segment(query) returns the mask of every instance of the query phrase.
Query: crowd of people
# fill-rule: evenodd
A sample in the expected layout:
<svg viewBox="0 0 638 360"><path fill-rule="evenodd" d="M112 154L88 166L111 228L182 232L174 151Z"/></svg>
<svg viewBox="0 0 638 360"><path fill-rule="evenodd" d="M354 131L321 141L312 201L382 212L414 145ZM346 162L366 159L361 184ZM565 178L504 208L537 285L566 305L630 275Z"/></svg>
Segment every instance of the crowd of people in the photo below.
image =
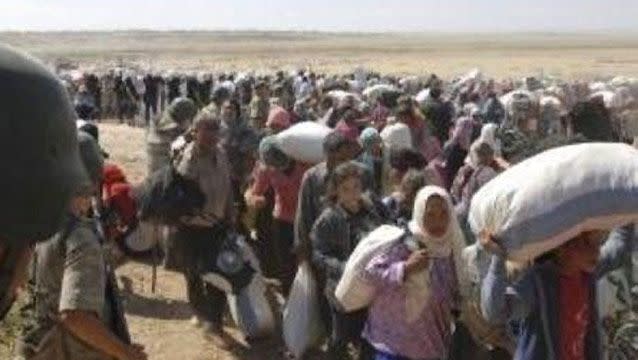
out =
<svg viewBox="0 0 638 360"><path fill-rule="evenodd" d="M90 179L73 191L64 226L51 239L36 245L30 287L33 300L24 312L29 320L18 347L24 359L145 359L143 346L132 345L116 294L112 270L101 247L104 236L120 237L132 220L115 215L116 231L96 231L95 222L108 229L114 225L97 216L122 205L117 191L104 192L103 157L96 122L113 117L130 121L140 114L148 128L149 174L171 167L176 175L197 185L203 199L196 212L175 219L161 240L166 268L183 273L195 324L213 335L222 333L227 296L204 278L229 231L248 234L265 277L276 279L281 297L288 298L299 263L309 262L321 290L321 319L329 331L325 349L330 359L360 358L377 360L494 359L603 359L594 287L596 279L625 262L635 236L632 224L614 231L598 256L605 233L586 232L514 275L506 268L505 256L490 234L473 234L466 219L474 193L511 165L549 147L583 141L635 141L623 117L634 105L632 80L609 82L604 90L588 84L531 78L500 82L484 78L477 72L448 82L433 75L425 78L384 76L359 70L347 76L331 76L305 71L269 75L233 74L190 76L122 75L113 71L101 77L89 74L67 83L79 120L80 155ZM402 239L369 262L364 271L377 288L373 302L364 310L346 313L334 294L349 257L362 239L385 223L406 229ZM491 254L489 271L480 285L479 314L494 326L501 326L515 345L509 349L497 340L486 344L473 337L465 304L471 296L460 284L464 271L463 248L478 242ZM299 122L317 122L332 129L323 141L323 163L304 163L281 149L274 136ZM60 340L67 357L39 357ZM544 328L538 319L549 316L552 328ZM61 323L60 337L48 336Z"/></svg>

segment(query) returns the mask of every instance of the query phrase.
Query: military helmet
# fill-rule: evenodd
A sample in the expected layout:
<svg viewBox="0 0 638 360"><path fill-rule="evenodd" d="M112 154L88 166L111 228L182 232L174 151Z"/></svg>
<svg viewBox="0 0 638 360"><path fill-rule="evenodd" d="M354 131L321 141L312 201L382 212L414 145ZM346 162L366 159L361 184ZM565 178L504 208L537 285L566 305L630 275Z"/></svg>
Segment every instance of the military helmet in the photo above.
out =
<svg viewBox="0 0 638 360"><path fill-rule="evenodd" d="M75 114L67 93L61 82L37 60L0 44L0 163L3 169L0 178L0 240L9 244L30 243L46 239L58 231L72 192L77 185L85 181L87 175L81 164L78 148Z"/></svg>

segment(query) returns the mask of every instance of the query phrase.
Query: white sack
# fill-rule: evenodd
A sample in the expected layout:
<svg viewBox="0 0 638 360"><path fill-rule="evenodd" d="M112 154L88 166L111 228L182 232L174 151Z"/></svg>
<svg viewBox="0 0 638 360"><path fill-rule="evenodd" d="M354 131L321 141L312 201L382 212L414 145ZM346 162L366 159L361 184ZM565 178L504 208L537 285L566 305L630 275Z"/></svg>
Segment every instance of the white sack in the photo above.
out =
<svg viewBox="0 0 638 360"><path fill-rule="evenodd" d="M406 231L398 227L389 225L383 225L373 231L360 241L346 263L343 274L335 290L335 296L346 312L355 311L367 307L372 301L374 297L376 289L374 285L365 276L365 268L374 257L386 251L400 239Z"/></svg>
<svg viewBox="0 0 638 360"><path fill-rule="evenodd" d="M472 201L468 219L474 233L479 234L483 229L493 233L507 250L509 259L525 262L561 245L584 231L600 229L609 229L632 222L638 221L638 150L628 145L607 143L589 143L562 147L543 152L512 167L492 180L477 192Z"/></svg>
<svg viewBox="0 0 638 360"><path fill-rule="evenodd" d="M324 161L323 143L324 139L332 130L329 127L313 122L307 121L296 124L280 133L275 136L279 147L285 154L294 159L305 163L314 164Z"/></svg>
<svg viewBox="0 0 638 360"><path fill-rule="evenodd" d="M401 148L402 147L408 147L412 148L412 136L409 128L406 124L402 123L395 123L385 127L381 132L380 136L385 146L389 149L393 147Z"/></svg>

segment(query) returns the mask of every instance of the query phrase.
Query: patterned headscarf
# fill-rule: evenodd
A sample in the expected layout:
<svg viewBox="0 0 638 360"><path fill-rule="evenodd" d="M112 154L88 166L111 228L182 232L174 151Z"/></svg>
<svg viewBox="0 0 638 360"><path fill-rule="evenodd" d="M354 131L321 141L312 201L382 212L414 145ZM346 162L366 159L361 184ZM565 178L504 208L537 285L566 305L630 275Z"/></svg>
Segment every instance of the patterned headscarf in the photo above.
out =
<svg viewBox="0 0 638 360"><path fill-rule="evenodd" d="M464 150L469 151L471 145L474 123L472 119L468 117L460 117L456 122L456 124L451 140L452 143L457 144Z"/></svg>
<svg viewBox="0 0 638 360"><path fill-rule="evenodd" d="M364 129L360 135L359 140L365 152L366 151L370 150L375 143L382 141L378 131L373 127L369 127Z"/></svg>

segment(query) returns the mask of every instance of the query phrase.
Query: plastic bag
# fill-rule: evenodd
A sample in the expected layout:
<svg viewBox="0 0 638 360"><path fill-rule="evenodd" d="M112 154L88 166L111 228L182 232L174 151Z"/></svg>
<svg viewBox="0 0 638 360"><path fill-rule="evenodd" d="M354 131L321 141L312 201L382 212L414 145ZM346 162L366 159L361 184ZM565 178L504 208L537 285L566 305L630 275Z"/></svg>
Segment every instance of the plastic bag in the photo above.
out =
<svg viewBox="0 0 638 360"><path fill-rule="evenodd" d="M297 358L301 358L306 351L317 345L323 340L324 330L321 320L319 305L319 299L320 293L308 262L303 262L299 267L293 283L288 301L284 309L283 316L283 332L285 344L290 352Z"/></svg>
<svg viewBox="0 0 638 360"><path fill-rule="evenodd" d="M256 274L248 286L244 287L238 294L227 293L227 299L231 316L238 327L247 338L253 340L270 336L274 333L275 327L275 322L274 313L266 296L266 288L263 277L259 274Z"/></svg>

